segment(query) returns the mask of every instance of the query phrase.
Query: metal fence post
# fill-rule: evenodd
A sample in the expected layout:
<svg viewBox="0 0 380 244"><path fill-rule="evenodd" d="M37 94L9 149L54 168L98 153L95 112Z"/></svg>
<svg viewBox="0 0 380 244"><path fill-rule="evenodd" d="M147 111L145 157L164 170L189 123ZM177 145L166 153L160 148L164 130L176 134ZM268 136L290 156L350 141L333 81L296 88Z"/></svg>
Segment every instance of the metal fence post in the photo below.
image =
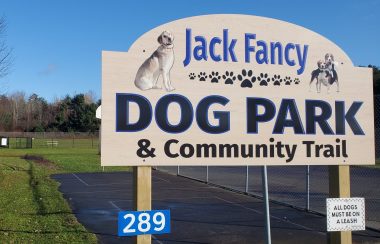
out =
<svg viewBox="0 0 380 244"><path fill-rule="evenodd" d="M178 164L177 169L177 177L180 173L180 166Z"/></svg>
<svg viewBox="0 0 380 244"><path fill-rule="evenodd" d="M271 244L271 234L270 215L269 203L268 190L267 169L267 166L263 166L262 169L262 183L264 200L265 210L265 225L266 235L265 240L266 238L266 244Z"/></svg>
<svg viewBox="0 0 380 244"><path fill-rule="evenodd" d="M209 181L209 167L207 164L206 169L206 183L210 182Z"/></svg>
<svg viewBox="0 0 380 244"><path fill-rule="evenodd" d="M249 187L248 189L249 181L249 167L247 164L246 169L246 174L245 189L245 193L248 193Z"/></svg>
<svg viewBox="0 0 380 244"><path fill-rule="evenodd" d="M307 193L306 200L306 210L309 211L310 209L310 167L308 164L306 167L306 195Z"/></svg>

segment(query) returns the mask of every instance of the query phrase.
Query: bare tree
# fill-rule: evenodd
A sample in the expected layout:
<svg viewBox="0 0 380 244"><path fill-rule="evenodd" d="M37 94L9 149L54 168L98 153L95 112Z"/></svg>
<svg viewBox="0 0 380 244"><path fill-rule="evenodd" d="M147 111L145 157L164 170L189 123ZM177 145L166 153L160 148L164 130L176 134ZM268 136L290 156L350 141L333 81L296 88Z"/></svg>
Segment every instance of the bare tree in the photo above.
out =
<svg viewBox="0 0 380 244"><path fill-rule="evenodd" d="M88 92L84 94L85 102L87 104L96 103L97 97L96 93L94 91L90 90Z"/></svg>
<svg viewBox="0 0 380 244"><path fill-rule="evenodd" d="M0 78L4 77L5 76L9 73L12 61L11 54L12 50L7 46L5 42L6 22L4 17L0 17Z"/></svg>
<svg viewBox="0 0 380 244"><path fill-rule="evenodd" d="M11 106L12 116L12 130L15 131L21 130L26 127L25 126L26 118L25 120L26 111L25 92L21 92L17 91L10 95Z"/></svg>

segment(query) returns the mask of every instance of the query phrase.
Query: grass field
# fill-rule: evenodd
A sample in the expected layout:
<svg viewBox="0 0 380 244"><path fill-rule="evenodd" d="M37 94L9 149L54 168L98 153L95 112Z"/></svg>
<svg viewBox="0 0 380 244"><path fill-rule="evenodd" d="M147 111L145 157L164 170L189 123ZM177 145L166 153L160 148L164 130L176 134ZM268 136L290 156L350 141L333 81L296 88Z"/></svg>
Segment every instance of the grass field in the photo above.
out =
<svg viewBox="0 0 380 244"><path fill-rule="evenodd" d="M52 148L14 149L8 149L0 148L0 243L97 243L96 236L88 231L77 221L68 204L58 190L59 184L50 178L51 174L59 173L82 172L98 172L103 170L100 164L100 159L97 148L76 148L59 146ZM106 167L104 171L111 171L130 170L127 167ZM91 145L91 140L85 143ZM67 146L71 143L66 142Z"/></svg>

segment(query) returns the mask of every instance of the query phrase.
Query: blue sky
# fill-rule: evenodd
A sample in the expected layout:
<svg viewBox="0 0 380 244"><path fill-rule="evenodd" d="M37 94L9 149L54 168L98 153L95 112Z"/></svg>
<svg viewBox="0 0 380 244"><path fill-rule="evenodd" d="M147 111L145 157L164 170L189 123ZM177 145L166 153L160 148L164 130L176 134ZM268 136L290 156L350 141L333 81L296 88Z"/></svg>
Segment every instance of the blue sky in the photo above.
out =
<svg viewBox="0 0 380 244"><path fill-rule="evenodd" d="M14 61L11 74L0 80L0 92L23 91L27 94L36 93L50 101L62 97L67 94L71 95L92 90L100 99L101 89L101 50L127 51L130 45L142 34L159 25L176 19L198 15L224 13L249 14L279 19L300 25L319 33L336 43L350 56L355 65L380 65L379 41L380 37L378 12L380 8L380 0L363 0L310 2L304 1L204 0L186 0L146 1L114 0L110 1L92 0L68 0L62 1L40 0L31 1L9 0L0 0L0 14L6 18L8 24L6 41L13 50Z"/></svg>

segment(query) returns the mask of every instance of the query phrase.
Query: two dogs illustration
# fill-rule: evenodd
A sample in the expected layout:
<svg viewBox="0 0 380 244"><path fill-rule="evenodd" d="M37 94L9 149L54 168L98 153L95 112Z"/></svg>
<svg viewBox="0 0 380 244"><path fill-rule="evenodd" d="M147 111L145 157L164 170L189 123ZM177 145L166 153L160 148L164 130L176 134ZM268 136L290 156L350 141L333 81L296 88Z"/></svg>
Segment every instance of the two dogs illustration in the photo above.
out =
<svg viewBox="0 0 380 244"><path fill-rule="evenodd" d="M329 92L330 86L336 83L337 87L337 92L339 92L339 84L338 75L336 71L336 64L338 64L334 61L334 57L331 53L327 53L325 56L325 60L319 60L317 63L318 67L317 69L312 71L311 78L309 86L309 90L311 90L311 86L314 80L316 80L316 88L318 93L322 92L321 91L321 86L322 84L327 87L327 92Z"/></svg>

